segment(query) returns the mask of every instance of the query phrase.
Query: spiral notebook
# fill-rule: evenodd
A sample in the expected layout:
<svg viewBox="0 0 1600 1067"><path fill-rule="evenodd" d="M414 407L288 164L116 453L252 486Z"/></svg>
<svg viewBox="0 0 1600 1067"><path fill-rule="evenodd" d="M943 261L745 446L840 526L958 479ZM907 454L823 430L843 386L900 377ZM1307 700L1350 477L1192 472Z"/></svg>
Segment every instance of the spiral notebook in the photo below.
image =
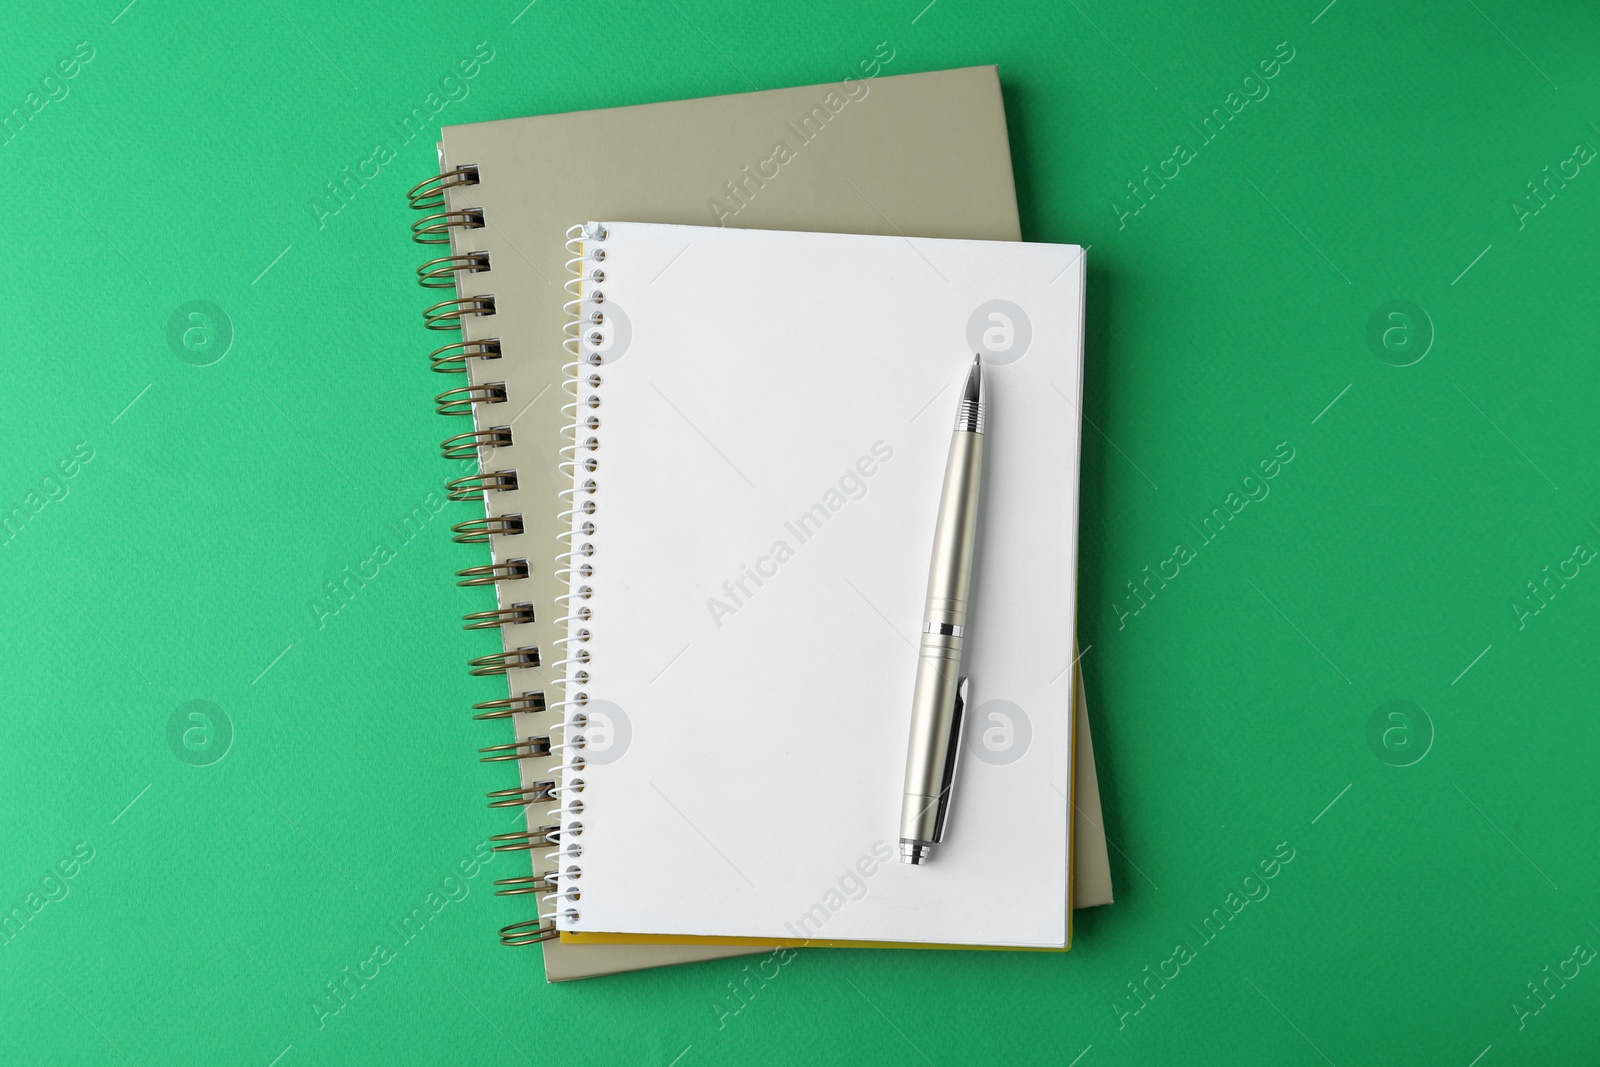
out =
<svg viewBox="0 0 1600 1067"><path fill-rule="evenodd" d="M496 478L482 495L458 481L456 495L481 500L483 517L456 523L455 540L484 545L496 563L532 558L530 569L466 567L461 581L492 583L500 605L466 623L498 632L502 650L551 645L553 596L553 528L558 418L552 401L560 370L561 248L548 240L572 219L613 211L666 223L709 220L713 202L722 204L724 225L1008 239L1019 235L999 81L993 66L879 77L875 64L856 81L446 127L440 147L440 174L413 189L410 204L426 217L415 229L419 242L453 246L419 270L419 280L462 298L498 293L495 315L431 316L431 324L463 330L433 354L434 370L458 373L471 387L446 390L440 410L474 417L471 430L453 436L444 449L463 476L478 470L518 471L518 480ZM556 716L544 704L550 660L482 658L472 671L505 673L512 695L479 703L476 718L506 719L514 737L482 755L520 772L515 783L494 782L489 804L525 811L529 839L543 837L555 774L548 744ZM545 943L544 968L551 982L729 955L748 949L638 937L628 944ZM1080 907L1106 903L1112 896L1092 747L1079 681L1074 903ZM501 937L505 944L531 944L554 936L549 924L531 916L547 892L552 848L513 838L496 847L529 849L531 873L502 881L509 922ZM802 122L803 151L774 181L756 182L742 165L769 156L775 137L794 141L793 123L843 89L848 106L828 119L824 137ZM603 156L573 150L585 143L605 143Z"/></svg>
<svg viewBox="0 0 1600 1067"><path fill-rule="evenodd" d="M551 669L563 671L559 856L553 917L563 931L1059 948L1068 944L1072 725L1083 251L1078 246L803 233L603 222L573 231L565 469L570 476L562 657ZM947 840L926 867L902 865L894 857L914 661L928 551L954 408L954 386L977 348L999 347L991 366L986 497L967 663L975 722L1001 708L1030 732L1026 746L994 761L977 735L968 737Z"/></svg>

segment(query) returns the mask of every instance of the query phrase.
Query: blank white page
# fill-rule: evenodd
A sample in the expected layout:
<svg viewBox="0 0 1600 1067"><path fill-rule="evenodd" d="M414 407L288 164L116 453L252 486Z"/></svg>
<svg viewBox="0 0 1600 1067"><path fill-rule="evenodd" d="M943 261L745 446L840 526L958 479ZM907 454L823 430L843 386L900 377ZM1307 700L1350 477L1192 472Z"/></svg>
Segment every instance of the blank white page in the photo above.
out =
<svg viewBox="0 0 1600 1067"><path fill-rule="evenodd" d="M585 315L601 309L599 385L580 384L581 443L592 436L592 515L585 577L587 618L569 625L568 695L587 702L567 709L582 792L566 791L562 868L561 929L575 931L1061 947L1067 934L1083 283L1083 249L1069 246L724 229L620 223L586 246ZM970 690L967 727L946 838L923 867L898 861L898 823L919 633L937 504L958 395L976 348L988 349L987 485L967 649Z"/></svg>

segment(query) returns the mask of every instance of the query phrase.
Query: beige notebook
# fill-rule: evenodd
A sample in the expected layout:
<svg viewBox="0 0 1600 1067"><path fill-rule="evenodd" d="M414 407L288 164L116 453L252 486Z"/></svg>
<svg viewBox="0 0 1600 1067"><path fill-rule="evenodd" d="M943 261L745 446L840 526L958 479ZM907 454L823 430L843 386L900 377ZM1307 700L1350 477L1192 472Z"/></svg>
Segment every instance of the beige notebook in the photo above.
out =
<svg viewBox="0 0 1600 1067"><path fill-rule="evenodd" d="M488 756L514 759L521 781L490 796L492 804L529 804L526 838L501 843L530 848L534 872L502 891L524 893L530 920L546 868L547 783L554 780L547 739L558 717L543 708L557 653L556 600L564 588L551 563L556 547L560 392L565 268L558 238L571 218L610 217L762 228L1000 239L1020 238L998 75L992 67L892 77L867 77L893 64L892 51L843 83L445 128L439 176L415 193L422 238L449 240L448 256L421 271L425 283L456 286L455 299L431 310L430 325L465 329L433 357L437 370L466 370L466 380L441 398L440 409L474 416L447 451L462 468L455 495L485 501L487 516L461 523L457 538L488 541L494 561L462 579L495 585L500 608L470 622L500 629L502 650L473 665L475 670L508 674L511 694L479 714L511 718L516 738ZM557 980L738 954L729 946L581 945L545 944L546 977ZM1110 885L1086 717L1079 702L1076 901L1081 906L1109 901ZM511 943L544 936L535 919L502 932Z"/></svg>

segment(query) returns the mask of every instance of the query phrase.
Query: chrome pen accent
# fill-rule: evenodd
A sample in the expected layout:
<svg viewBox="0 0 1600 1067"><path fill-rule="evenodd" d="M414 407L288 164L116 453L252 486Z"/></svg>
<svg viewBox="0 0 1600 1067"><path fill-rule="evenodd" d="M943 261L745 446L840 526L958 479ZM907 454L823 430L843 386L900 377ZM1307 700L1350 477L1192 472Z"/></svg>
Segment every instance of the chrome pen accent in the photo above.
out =
<svg viewBox="0 0 1600 1067"><path fill-rule="evenodd" d="M961 674L966 622L970 597L982 482L986 408L981 358L975 356L963 389L949 451L935 528L913 700L899 836L902 862L921 866L944 836L959 755L967 701L968 679Z"/></svg>

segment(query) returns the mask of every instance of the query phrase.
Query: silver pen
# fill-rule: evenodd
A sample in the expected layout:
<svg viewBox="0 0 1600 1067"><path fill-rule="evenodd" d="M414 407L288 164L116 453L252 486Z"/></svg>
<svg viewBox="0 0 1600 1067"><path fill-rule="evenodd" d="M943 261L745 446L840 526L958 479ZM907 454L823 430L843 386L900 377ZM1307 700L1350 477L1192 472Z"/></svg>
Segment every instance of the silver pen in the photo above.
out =
<svg viewBox="0 0 1600 1067"><path fill-rule="evenodd" d="M943 839L961 742L968 680L960 674L971 587L983 470L985 407L981 358L975 355L958 407L937 514L914 692L899 837L902 862L920 866Z"/></svg>

